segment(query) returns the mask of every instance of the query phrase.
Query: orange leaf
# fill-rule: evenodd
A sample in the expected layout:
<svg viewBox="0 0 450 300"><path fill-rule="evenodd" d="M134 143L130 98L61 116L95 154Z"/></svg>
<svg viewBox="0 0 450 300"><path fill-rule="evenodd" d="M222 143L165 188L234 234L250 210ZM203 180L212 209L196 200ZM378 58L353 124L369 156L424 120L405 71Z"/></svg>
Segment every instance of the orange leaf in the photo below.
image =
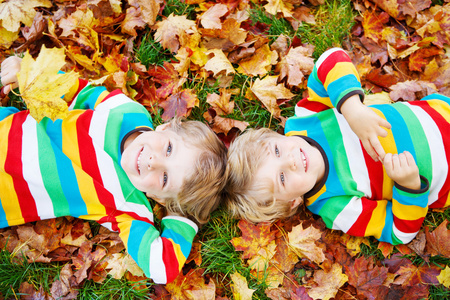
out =
<svg viewBox="0 0 450 300"><path fill-rule="evenodd" d="M394 246L392 244L384 242L380 242L378 245L377 249L380 249L384 257L388 257L392 252L394 248Z"/></svg>
<svg viewBox="0 0 450 300"><path fill-rule="evenodd" d="M301 257L305 257L317 264L321 264L325 260L325 256L322 247L319 247L316 243L321 237L321 231L311 226L303 230L303 224L298 224L300 225L295 226L289 234L288 232L289 243L294 249L295 252Z"/></svg>
<svg viewBox="0 0 450 300"><path fill-rule="evenodd" d="M188 20L185 15L179 16L172 14L166 19L155 24L156 30L154 37L155 37L155 41L160 42L162 46L166 49L168 49L172 52L177 52L180 46L185 46L179 42L183 41L188 38L189 35L197 32L196 24L193 20Z"/></svg>
<svg viewBox="0 0 450 300"><path fill-rule="evenodd" d="M450 231L447 227L449 222L445 219L433 232L429 233L429 227L426 227L425 230L427 242L427 249L431 255L439 255L450 259Z"/></svg>
<svg viewBox="0 0 450 300"><path fill-rule="evenodd" d="M270 231L271 225L262 223L255 225L249 222L243 220L239 220L238 226L241 230L243 236L233 238L231 242L237 251L243 251L242 258L246 259L251 258L258 255L260 249L267 247L275 238L275 233Z"/></svg>
<svg viewBox="0 0 450 300"><path fill-rule="evenodd" d="M202 299L214 299L216 287L214 281L211 279L209 279L207 285L202 275L204 270L200 269L192 269L185 275L181 272L174 281L166 285L165 287L170 294L171 295L170 300Z"/></svg>
<svg viewBox="0 0 450 300"><path fill-rule="evenodd" d="M153 76L153 80L161 85L156 91L157 98L164 99L174 93L178 91L183 82L180 78L178 73L175 69L173 65L166 61L162 67L158 66L153 69L148 71L149 75Z"/></svg>
<svg viewBox="0 0 450 300"><path fill-rule="evenodd" d="M255 53L250 59L243 61L239 62L239 68L236 70L239 72L251 76L266 75L271 68L276 62L278 55L275 50L270 50L270 49L267 43L261 47L257 49Z"/></svg>
<svg viewBox="0 0 450 300"><path fill-rule="evenodd" d="M192 108L199 105L199 101L196 94L190 89L187 89L180 92L171 95L164 101L160 103L159 102L159 106L163 108L164 112L161 117L165 121L169 120L176 116L180 117L189 115Z"/></svg>
<svg viewBox="0 0 450 300"><path fill-rule="evenodd" d="M319 270L314 273L314 280L318 285L313 287L308 291L308 295L315 299L320 299L327 300L335 297L338 291L342 285L348 281L348 276L342 273L342 267L338 264L333 264L330 271Z"/></svg>
<svg viewBox="0 0 450 300"><path fill-rule="evenodd" d="M382 38L382 31L385 26L384 24L389 21L389 15L385 12L377 14L373 11L366 10L363 15L363 19L362 23L364 30L364 36L371 39L376 42Z"/></svg>

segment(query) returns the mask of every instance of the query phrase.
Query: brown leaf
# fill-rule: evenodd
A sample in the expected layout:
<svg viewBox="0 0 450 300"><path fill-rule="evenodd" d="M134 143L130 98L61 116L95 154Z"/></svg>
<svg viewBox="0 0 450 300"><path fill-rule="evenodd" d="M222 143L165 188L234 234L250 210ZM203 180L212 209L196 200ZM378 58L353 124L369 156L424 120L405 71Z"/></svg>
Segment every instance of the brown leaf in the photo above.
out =
<svg viewBox="0 0 450 300"><path fill-rule="evenodd" d="M287 84L291 86L299 86L303 81L304 76L308 75L312 72L314 65L314 61L312 57L313 49L300 46L295 48L291 48L287 54L287 55L282 57L281 61L277 64L276 71L280 73L280 80L283 80L286 76L287 80Z"/></svg>
<svg viewBox="0 0 450 300"><path fill-rule="evenodd" d="M395 0L373 0L373 2L377 4L380 8L387 12L389 15L398 20L404 20L408 16L414 18L417 13L431 6L431 0L411 0L406 2Z"/></svg>
<svg viewBox="0 0 450 300"><path fill-rule="evenodd" d="M444 51L436 47L432 47L428 48L420 49L416 51L409 56L409 68L411 71L415 71L422 72L424 67L429 64L429 63L434 56L439 55L443 55Z"/></svg>
<svg viewBox="0 0 450 300"><path fill-rule="evenodd" d="M433 232L429 233L429 227L425 227L425 231L427 242L427 251L432 255L439 255L450 259L450 231L447 227L449 222L445 219Z"/></svg>
<svg viewBox="0 0 450 300"><path fill-rule="evenodd" d="M180 41L184 41L189 35L197 32L197 30L195 22L187 19L186 15L179 16L172 14L163 21L160 21L155 24L156 30L154 37L155 37L155 41L160 42L162 46L166 49L168 49L172 52L177 52L180 46Z"/></svg>
<svg viewBox="0 0 450 300"><path fill-rule="evenodd" d="M170 95L176 93L183 83L183 81L179 76L178 72L175 69L173 65L166 61L162 67L158 66L148 71L149 75L152 76L154 81L161 85L156 91L157 98L164 99Z"/></svg>
<svg viewBox="0 0 450 300"><path fill-rule="evenodd" d="M210 29L220 29L222 28L222 24L220 18L224 16L228 11L228 7L224 4L219 3L212 6L205 12L203 14L200 18L200 23L202 24L203 28Z"/></svg>
<svg viewBox="0 0 450 300"><path fill-rule="evenodd" d="M171 296L170 300L203 299L205 300L214 299L216 286L215 288L215 282L211 279L209 279L207 284L201 274L203 273L203 269L192 269L185 275L181 272L174 281L166 285L165 287Z"/></svg>
<svg viewBox="0 0 450 300"><path fill-rule="evenodd" d="M317 285L313 287L308 291L308 295L315 299L321 298L319 299L327 300L335 297L339 289L342 285L348 281L348 276L342 273L342 267L338 264L333 264L329 273L323 270L319 270L314 273L314 280Z"/></svg>
<svg viewBox="0 0 450 300"><path fill-rule="evenodd" d="M142 29L147 25L145 21L143 19L141 14L141 10L134 7L130 7L126 10L126 14L125 18L122 23L121 26L122 33L128 34L132 36L137 36L138 34L135 29ZM150 1L153 2L155 1ZM156 19L156 14L155 17Z"/></svg>
<svg viewBox="0 0 450 300"><path fill-rule="evenodd" d="M197 95L193 93L193 91L189 89L184 90L171 95L164 101L158 105L163 108L164 112L161 117L165 121L169 120L176 116L180 117L189 115L193 107L198 106L199 102Z"/></svg>
<svg viewBox="0 0 450 300"><path fill-rule="evenodd" d="M389 87L391 91L389 94L390 98L394 101L410 101L419 100L424 97L428 95L432 94L436 92L436 87L434 84L422 81L413 81L407 80L409 81L401 82L397 83Z"/></svg>
<svg viewBox="0 0 450 300"><path fill-rule="evenodd" d="M345 266L346 272L348 276L348 283L355 287L359 295L363 295L370 299L385 299L384 296L387 292L387 288L382 286L383 282L387 279L388 268L384 267L379 267L373 264L373 262L363 257L361 257L356 259L353 265L349 266Z"/></svg>
<svg viewBox="0 0 450 300"><path fill-rule="evenodd" d="M234 109L234 101L230 101L231 96L230 92L226 89L220 89L220 95L214 93L212 94L208 94L206 101L206 102L210 104L215 111L219 116L227 115L232 113Z"/></svg>
<svg viewBox="0 0 450 300"><path fill-rule="evenodd" d="M433 265L423 265L419 267L415 266L411 264L407 266L400 266L399 270L395 274L400 275L395 278L394 284L397 284L407 286L412 286L420 284L438 284L438 280L437 277L440 273L441 269L437 266Z"/></svg>

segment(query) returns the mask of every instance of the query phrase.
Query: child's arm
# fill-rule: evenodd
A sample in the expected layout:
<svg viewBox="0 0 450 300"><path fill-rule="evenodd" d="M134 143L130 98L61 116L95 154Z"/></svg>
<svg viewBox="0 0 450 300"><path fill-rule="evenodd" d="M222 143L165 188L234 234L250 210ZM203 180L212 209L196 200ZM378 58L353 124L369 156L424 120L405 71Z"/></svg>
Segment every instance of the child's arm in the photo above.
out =
<svg viewBox="0 0 450 300"><path fill-rule="evenodd" d="M385 168L387 174L394 182L403 187L407 189L414 190L419 190L421 186L421 182L418 168L413 157L411 153L407 151L399 154L395 154L387 153L383 160L383 164Z"/></svg>
<svg viewBox="0 0 450 300"><path fill-rule="evenodd" d="M378 115L371 109L362 103L357 95L353 95L344 102L341 107L341 112L349 124L352 130L359 138L368 154L376 161L379 159L384 160L385 152L378 138L379 137L386 137L388 133L384 128L389 129L391 128L391 124Z"/></svg>

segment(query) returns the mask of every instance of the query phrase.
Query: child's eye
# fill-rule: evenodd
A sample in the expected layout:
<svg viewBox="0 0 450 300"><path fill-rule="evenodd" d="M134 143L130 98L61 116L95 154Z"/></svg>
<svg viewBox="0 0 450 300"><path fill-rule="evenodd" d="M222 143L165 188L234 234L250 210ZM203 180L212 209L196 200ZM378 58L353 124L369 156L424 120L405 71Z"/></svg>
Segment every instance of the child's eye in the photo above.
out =
<svg viewBox="0 0 450 300"><path fill-rule="evenodd" d="M285 182L285 177L284 173L280 173L280 180L282 184L283 186Z"/></svg>
<svg viewBox="0 0 450 300"><path fill-rule="evenodd" d="M275 153L278 158L280 153L280 152L276 144L275 147Z"/></svg>
<svg viewBox="0 0 450 300"><path fill-rule="evenodd" d="M164 173L163 176L163 187L165 187L167 183L168 179L168 177L167 173Z"/></svg>
<svg viewBox="0 0 450 300"><path fill-rule="evenodd" d="M169 143L166 151L166 155L169 156L170 156L172 149L172 145L170 141Z"/></svg>

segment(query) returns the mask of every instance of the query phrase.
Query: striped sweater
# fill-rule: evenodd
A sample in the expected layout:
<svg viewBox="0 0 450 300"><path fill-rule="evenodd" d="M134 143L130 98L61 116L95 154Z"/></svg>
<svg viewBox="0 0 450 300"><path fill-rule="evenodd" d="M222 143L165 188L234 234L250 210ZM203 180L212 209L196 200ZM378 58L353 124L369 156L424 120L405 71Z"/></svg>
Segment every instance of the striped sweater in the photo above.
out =
<svg viewBox="0 0 450 300"><path fill-rule="evenodd" d="M409 190L395 184L387 175L381 162L376 162L367 154L358 138L339 111L340 106L350 95L359 94L363 100L364 95L357 72L348 55L342 49L331 49L324 53L317 62L308 80L309 97L302 100L297 103L295 116L288 119L285 128L285 134L304 136L322 152L326 163L325 178L311 191L305 195L305 202L309 210L321 216L328 228L341 230L353 236L373 236L379 240L393 244L409 243L418 232L429 209L449 206L450 177L448 173L448 163L450 159L450 98L438 94L430 95L419 101L374 105L369 107L392 125L386 138L379 138L386 153L400 153L406 150L412 154L418 166L423 185L419 191Z"/></svg>
<svg viewBox="0 0 450 300"><path fill-rule="evenodd" d="M92 87L84 80L79 80L77 86L73 87L69 113L66 118L53 121L47 118L38 123L30 116L28 111L20 111L11 107L0 107L0 228L33 221L64 216L72 216L88 220L94 220L111 230L118 232L128 252L147 275L158 283L166 283L175 279L189 254L192 242L198 227L188 219L180 217L165 217L161 222L161 234L154 226L152 209L144 193L134 188L120 164L122 143L125 138L137 130L153 130L151 117L143 106L127 97L119 91L108 93L104 87Z"/></svg>

